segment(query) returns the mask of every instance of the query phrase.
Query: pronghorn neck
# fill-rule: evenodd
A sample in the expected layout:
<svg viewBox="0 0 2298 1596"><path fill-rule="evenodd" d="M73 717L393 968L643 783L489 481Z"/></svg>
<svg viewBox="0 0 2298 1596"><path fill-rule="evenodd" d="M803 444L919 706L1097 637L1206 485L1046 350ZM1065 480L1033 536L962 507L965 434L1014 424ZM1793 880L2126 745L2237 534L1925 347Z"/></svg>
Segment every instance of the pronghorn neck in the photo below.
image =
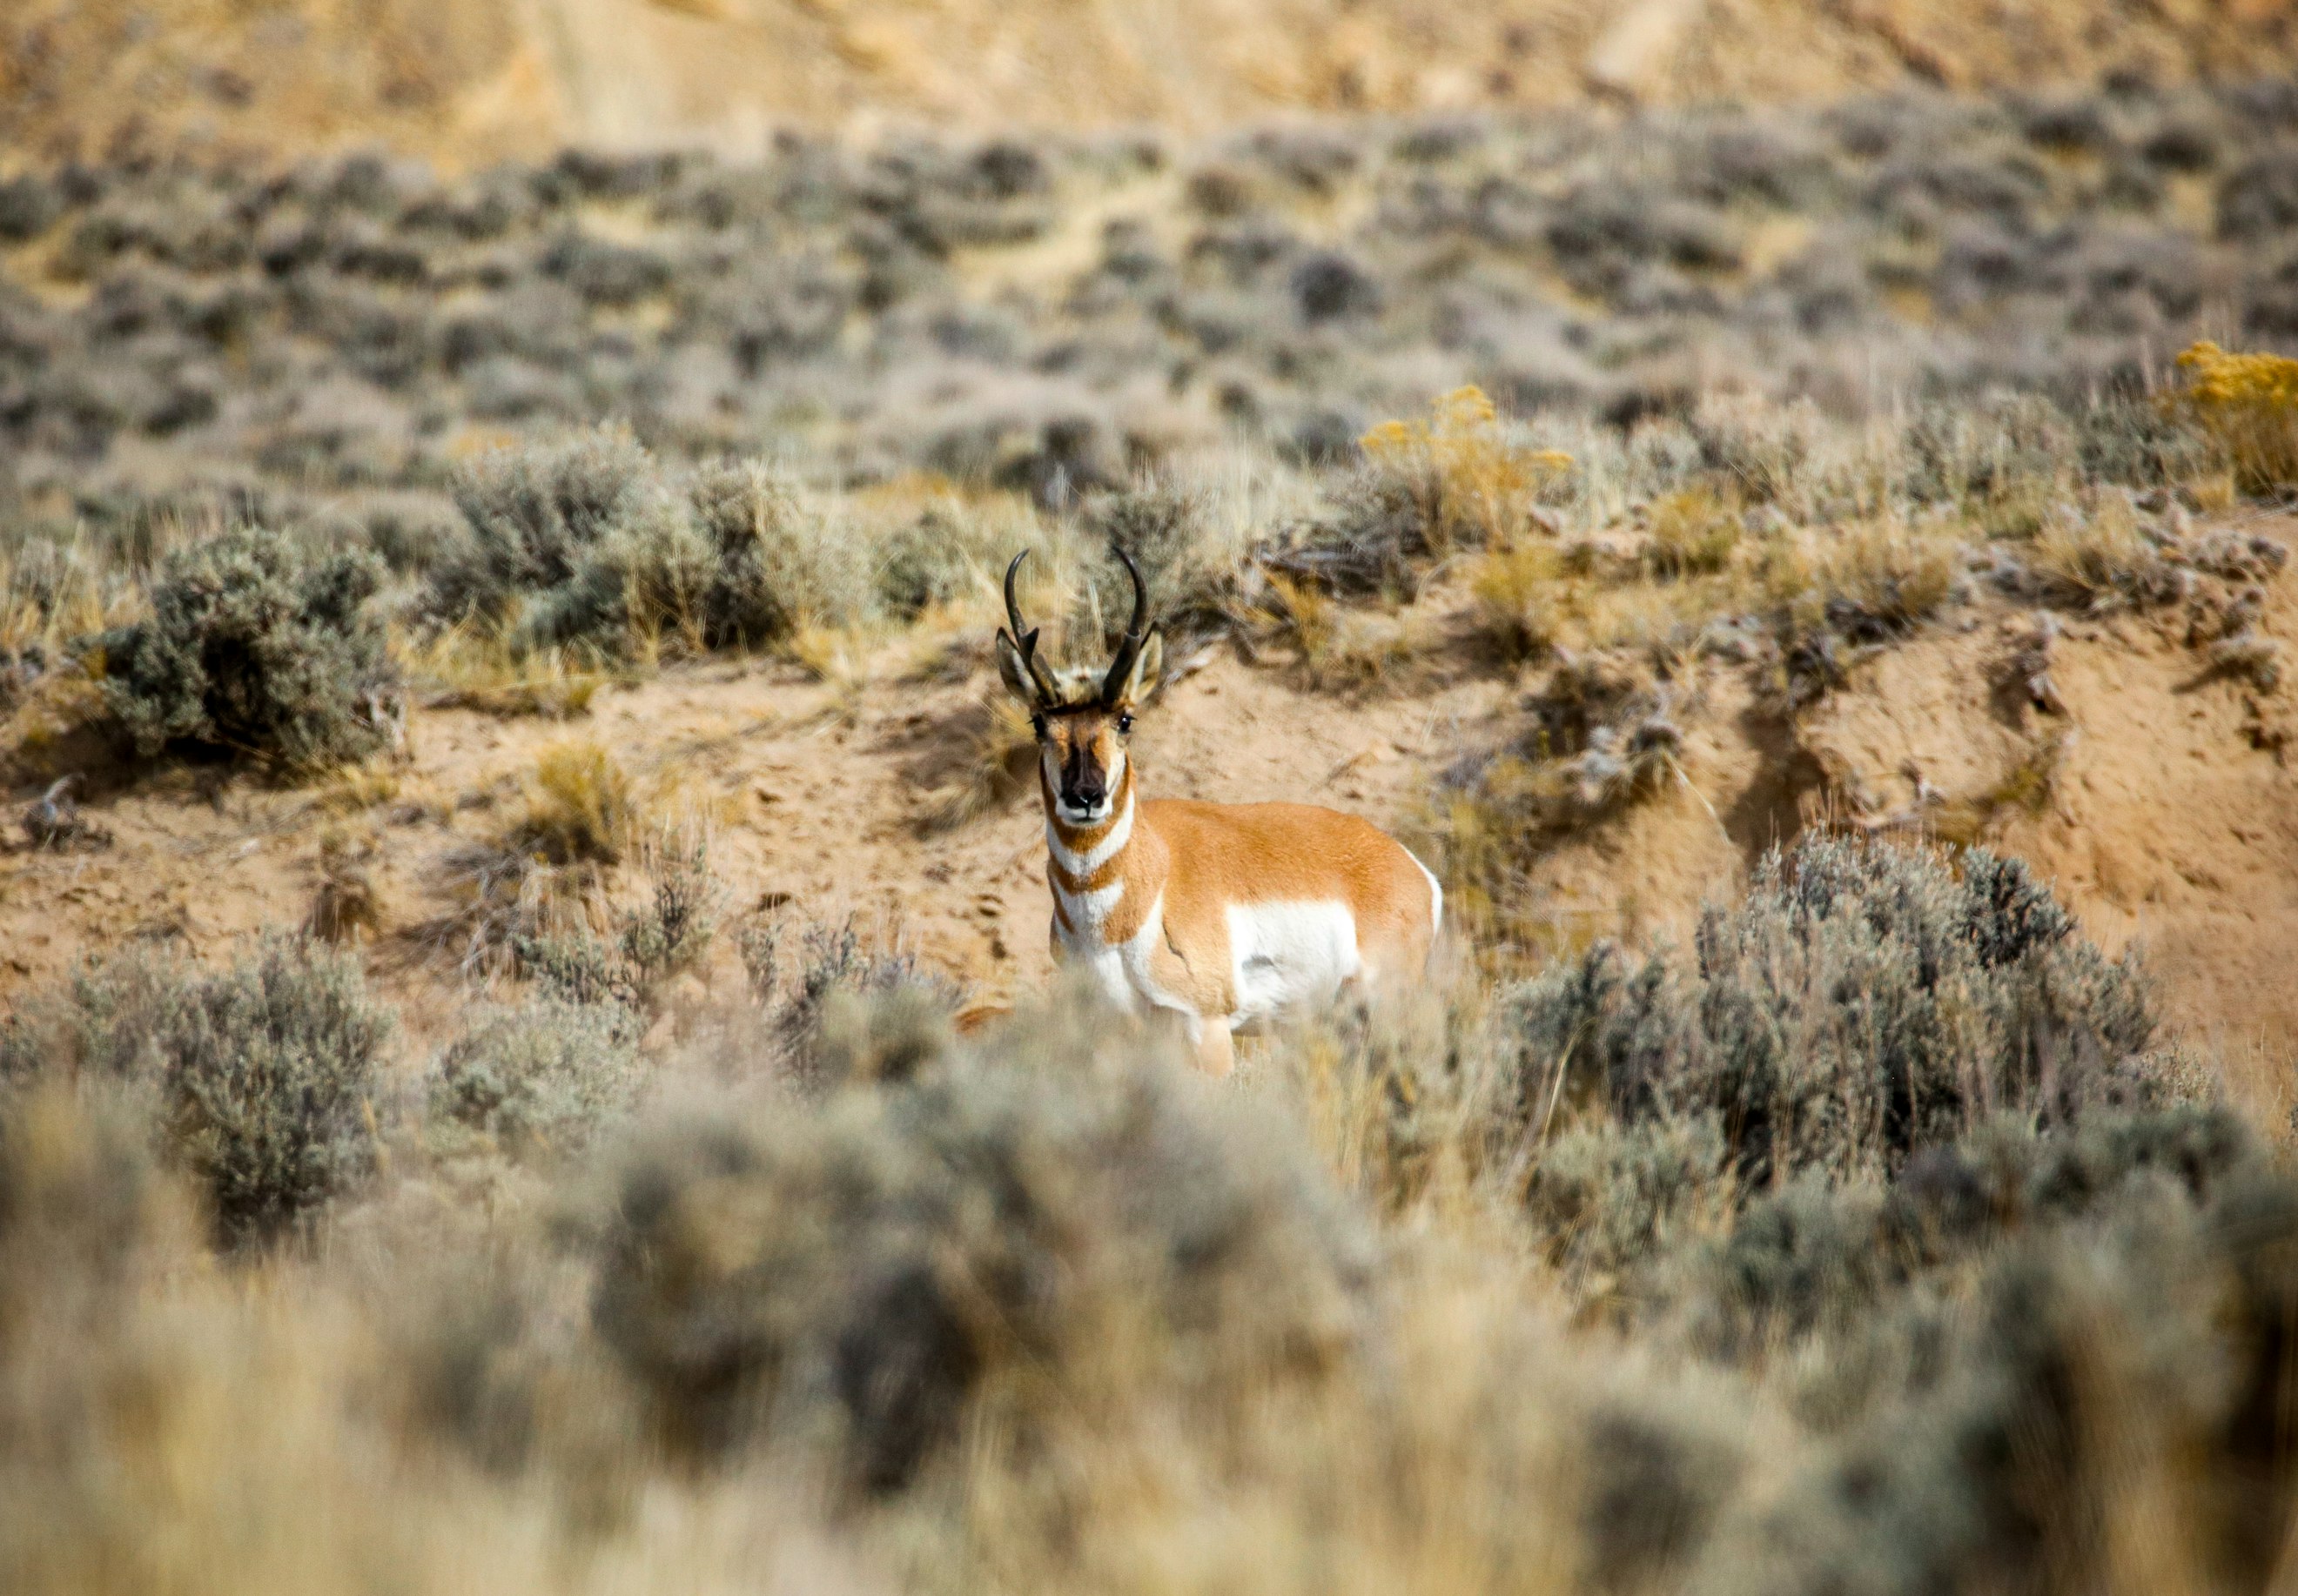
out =
<svg viewBox="0 0 2298 1596"><path fill-rule="evenodd" d="M1040 776L1049 854L1049 874L1058 922L1070 937L1107 942L1123 939L1112 933L1138 922L1161 887L1162 851L1140 813L1131 760L1126 762L1108 819L1093 826L1075 826L1059 815L1052 786Z"/></svg>

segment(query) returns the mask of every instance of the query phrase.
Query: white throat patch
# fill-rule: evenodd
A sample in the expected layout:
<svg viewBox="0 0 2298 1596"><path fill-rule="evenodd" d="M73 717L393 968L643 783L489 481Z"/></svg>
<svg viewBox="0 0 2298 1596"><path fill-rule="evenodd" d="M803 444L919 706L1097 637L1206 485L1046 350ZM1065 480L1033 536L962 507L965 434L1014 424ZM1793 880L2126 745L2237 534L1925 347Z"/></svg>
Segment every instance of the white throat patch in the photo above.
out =
<svg viewBox="0 0 2298 1596"><path fill-rule="evenodd" d="M1049 850L1055 862L1072 877L1084 878L1101 868L1128 845L1134 821L1135 807L1132 794L1127 794L1124 806L1110 825L1105 836L1083 852L1073 851L1064 844L1050 816L1046 822L1046 833Z"/></svg>

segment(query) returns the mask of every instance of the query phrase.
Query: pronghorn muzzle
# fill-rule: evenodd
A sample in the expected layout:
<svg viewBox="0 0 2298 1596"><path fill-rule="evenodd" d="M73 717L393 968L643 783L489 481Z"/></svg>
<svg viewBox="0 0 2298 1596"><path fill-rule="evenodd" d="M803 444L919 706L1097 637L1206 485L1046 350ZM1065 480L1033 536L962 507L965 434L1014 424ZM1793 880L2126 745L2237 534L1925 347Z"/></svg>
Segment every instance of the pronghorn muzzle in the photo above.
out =
<svg viewBox="0 0 2298 1596"><path fill-rule="evenodd" d="M1092 815L1098 814L1109 800L1109 772L1087 745L1074 748L1062 763L1059 793L1063 805L1072 812Z"/></svg>

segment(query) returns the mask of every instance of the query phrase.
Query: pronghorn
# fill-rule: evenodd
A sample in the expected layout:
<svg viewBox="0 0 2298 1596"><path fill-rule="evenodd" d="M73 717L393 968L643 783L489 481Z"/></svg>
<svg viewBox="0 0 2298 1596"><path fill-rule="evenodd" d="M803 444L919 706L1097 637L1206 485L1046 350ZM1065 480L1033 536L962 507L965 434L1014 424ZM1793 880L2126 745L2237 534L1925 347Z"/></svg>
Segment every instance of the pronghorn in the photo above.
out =
<svg viewBox="0 0 2298 1596"><path fill-rule="evenodd" d="M1010 564L1003 584L1009 627L996 638L1002 681L1029 710L1037 741L1053 903L1052 937L1056 960L1087 966L1108 997L1129 1011L1177 1018L1209 1073L1227 1074L1233 1060L1232 1029L1359 983L1376 988L1407 983L1422 973L1442 920L1442 892L1435 878L1408 850L1365 820L1322 808L1290 803L1227 804L1139 798L1128 745L1137 709L1160 679L1161 633L1144 629L1148 596L1137 566L1120 549L1135 596L1128 629L1101 679L1058 677L1037 654L1037 630L1023 627L1014 586L1026 550Z"/></svg>

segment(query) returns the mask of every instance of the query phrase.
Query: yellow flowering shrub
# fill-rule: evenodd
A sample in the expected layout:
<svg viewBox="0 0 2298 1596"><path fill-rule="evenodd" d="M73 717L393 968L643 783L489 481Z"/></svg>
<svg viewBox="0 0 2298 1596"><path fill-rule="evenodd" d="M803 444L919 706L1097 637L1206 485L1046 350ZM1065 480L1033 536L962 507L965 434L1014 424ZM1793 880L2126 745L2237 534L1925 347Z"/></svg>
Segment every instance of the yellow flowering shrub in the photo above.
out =
<svg viewBox="0 0 2298 1596"><path fill-rule="evenodd" d="M1385 422L1365 434L1360 443L1371 463L1391 474L1415 497L1430 547L1441 552L1464 544L1509 543L1533 522L1532 512L1536 494L1573 466L1572 456L1561 451L1527 448L1509 441L1489 397L1472 384L1455 391L1436 402L1426 420Z"/></svg>
<svg viewBox="0 0 2298 1596"><path fill-rule="evenodd" d="M2177 359L2186 382L2177 400L2226 453L2238 485L2245 492L2267 493L2298 485L2298 360L2269 354L2228 352L2211 342L2201 341L2187 350Z"/></svg>

